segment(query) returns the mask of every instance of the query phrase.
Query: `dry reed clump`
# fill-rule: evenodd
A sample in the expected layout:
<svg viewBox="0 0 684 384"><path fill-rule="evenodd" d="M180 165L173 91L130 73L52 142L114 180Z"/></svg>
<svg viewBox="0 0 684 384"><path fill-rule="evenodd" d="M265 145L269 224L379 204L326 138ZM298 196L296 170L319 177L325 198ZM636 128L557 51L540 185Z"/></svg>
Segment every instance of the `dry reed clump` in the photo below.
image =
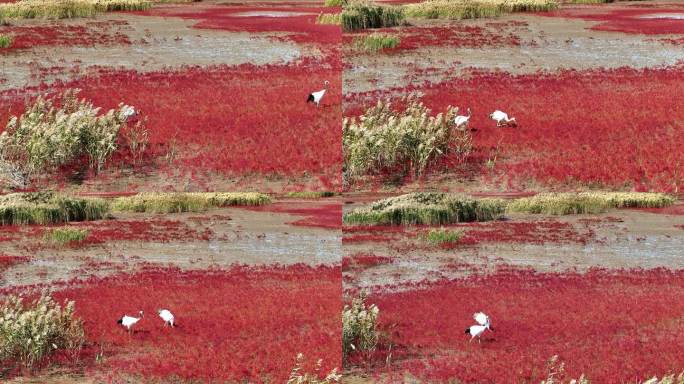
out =
<svg viewBox="0 0 684 384"><path fill-rule="evenodd" d="M116 211L150 212L158 213L201 212L213 207L238 206L255 206L267 204L271 202L270 197L265 194L254 192L207 192L205 193L140 193L134 196L120 197L115 199L112 205L112 209Z"/></svg>
<svg viewBox="0 0 684 384"><path fill-rule="evenodd" d="M60 167L77 163L87 157L89 168L95 172L100 171L117 148L117 139L120 131L125 125L132 107L121 104L117 109L112 109L103 114L91 102L77 99L78 89L64 91L59 99L40 96L31 104L27 106L26 111L20 116L12 116L0 136L0 180L13 187L25 188L36 175L43 175Z"/></svg>
<svg viewBox="0 0 684 384"><path fill-rule="evenodd" d="M297 357L295 366L291 371L286 384L327 384L338 383L341 381L342 375L337 373L337 368L335 368L323 377L321 376L322 362L321 358L317 361L315 371L312 373L305 371L304 364L304 355L300 352Z"/></svg>
<svg viewBox="0 0 684 384"><path fill-rule="evenodd" d="M675 197L660 193L632 192L596 192L574 192L552 193L541 193L531 197L517 199L512 201L507 208L509 212L547 214L558 215L592 213L600 213L612 208L658 208L671 205L676 201Z"/></svg>
<svg viewBox="0 0 684 384"><path fill-rule="evenodd" d="M343 10L341 16L341 24L344 31L353 31L372 28L392 27L400 25L405 19L402 7L386 5L380 5L364 1L353 1L343 6Z"/></svg>
<svg viewBox="0 0 684 384"><path fill-rule="evenodd" d="M418 3L404 5L404 12L407 17L458 19L491 18L514 12L540 12L554 10L559 6L557 0L429 0Z"/></svg>
<svg viewBox="0 0 684 384"><path fill-rule="evenodd" d="M341 21L342 17L340 13L322 13L318 15L316 22L318 24L322 24L341 25Z"/></svg>
<svg viewBox="0 0 684 384"><path fill-rule="evenodd" d="M43 192L15 193L0 196L0 225L18 225L37 224L42 225L76 221L98 220L104 218L109 212L109 203L103 199L87 198L79 198L61 195L47 191Z"/></svg>
<svg viewBox="0 0 684 384"><path fill-rule="evenodd" d="M361 293L358 298L353 299L351 306L345 305L342 314L342 329L343 357L345 358L353 353L372 354L376 347L378 342L377 320L379 315L379 308L373 304L367 306L365 294Z"/></svg>
<svg viewBox="0 0 684 384"><path fill-rule="evenodd" d="M8 296L0 307L0 361L6 362L12 361L26 368L30 368L41 362L45 358L57 350L66 350L70 352L78 352L85 342L85 337L82 322L74 316L75 305L73 301L66 302L63 308L50 297L44 294L40 298L29 304L25 303L22 298L15 296Z"/></svg>
<svg viewBox="0 0 684 384"><path fill-rule="evenodd" d="M357 209L345 214L343 220L345 224L388 225L438 225L462 222L487 221L499 218L506 210L506 201L499 199L475 199L464 195L433 192L419 192L388 198L374 203L367 207Z"/></svg>
<svg viewBox="0 0 684 384"><path fill-rule="evenodd" d="M389 101L378 101L377 105L366 110L364 114L358 118L344 118L343 125L344 176L348 181L362 175L387 171L394 173L405 173L412 172L416 175L421 175L428 166L449 153L455 154L457 158L465 159L472 150L472 136L468 130L454 130L451 123L458 110L449 106L445 112L433 116L432 111L422 104L419 93L412 93L402 99L403 109L397 111Z"/></svg>

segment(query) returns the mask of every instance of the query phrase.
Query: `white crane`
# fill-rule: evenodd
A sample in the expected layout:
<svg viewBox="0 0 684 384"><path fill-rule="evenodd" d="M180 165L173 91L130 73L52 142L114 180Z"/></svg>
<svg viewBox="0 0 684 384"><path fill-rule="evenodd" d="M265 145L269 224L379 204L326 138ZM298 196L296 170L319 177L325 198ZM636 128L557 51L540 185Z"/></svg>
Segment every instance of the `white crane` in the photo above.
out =
<svg viewBox="0 0 684 384"><path fill-rule="evenodd" d="M165 326L175 327L175 318L173 314L167 309L159 309L158 312L159 316L164 322L164 326L167 327Z"/></svg>
<svg viewBox="0 0 684 384"><path fill-rule="evenodd" d="M132 330L132 327L143 318L143 310L139 311L139 317L135 317L126 315L124 315L116 322L124 327L129 331L129 334Z"/></svg>
<svg viewBox="0 0 684 384"><path fill-rule="evenodd" d="M501 126L502 125L507 125L512 124L510 125L516 126L517 124L516 120L514 117L510 118L509 119L508 114L499 110L495 110L494 112L490 114L490 118L496 121L497 123L497 127Z"/></svg>
<svg viewBox="0 0 684 384"><path fill-rule="evenodd" d="M459 115L455 117L454 122L455 125L457 129L460 129L465 130L472 115L471 109L469 107L467 110L468 114L466 115Z"/></svg>
<svg viewBox="0 0 684 384"><path fill-rule="evenodd" d="M308 97L307 102L311 102L315 103L317 107L320 106L320 103L327 90L329 83L326 79L324 82L324 89L316 92L312 92Z"/></svg>
<svg viewBox="0 0 684 384"><path fill-rule="evenodd" d="M487 315L482 312L478 312L473 315L474 320L478 323L478 325L474 325L466 329L464 333L471 335L470 343L476 337L478 338L478 342L482 342L480 338L484 331L488 329L493 331L493 327L491 327L490 323L490 319Z"/></svg>
<svg viewBox="0 0 684 384"><path fill-rule="evenodd" d="M126 121L135 116L136 116L137 112L133 106L125 105L124 104L121 108L120 115L121 120Z"/></svg>

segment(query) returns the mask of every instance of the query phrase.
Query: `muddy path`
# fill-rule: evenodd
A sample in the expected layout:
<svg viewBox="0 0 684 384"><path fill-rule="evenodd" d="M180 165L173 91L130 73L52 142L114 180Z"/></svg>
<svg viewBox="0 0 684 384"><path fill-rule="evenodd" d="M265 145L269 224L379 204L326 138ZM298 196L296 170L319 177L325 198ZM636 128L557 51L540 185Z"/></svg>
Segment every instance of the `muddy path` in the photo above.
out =
<svg viewBox="0 0 684 384"><path fill-rule="evenodd" d="M382 231L373 232L377 241L352 242L355 233L344 232L343 251L346 258L355 255L375 255L389 257L391 261L345 271L345 288L354 288L402 284L415 281L460 278L475 272L488 272L500 267L528 268L542 272L586 271L591 268L624 269L645 268L660 268L679 269L684 268L684 216L663 214L628 209L610 211L604 214L551 217L540 215L509 215L501 228L501 236L506 239L505 226L520 223L533 224L553 219L554 225L530 233L529 238L501 240L486 240L473 244L459 245L451 249L442 249L438 246L429 246L414 235L391 235L389 240L383 240L381 236L389 234ZM569 229L557 236L555 232L558 226ZM466 235L477 228L462 227Z"/></svg>
<svg viewBox="0 0 684 384"><path fill-rule="evenodd" d="M100 243L71 246L48 245L41 235L22 237L13 241L0 241L0 254L27 257L29 261L15 264L4 270L0 279L0 286L6 287L45 283L92 275L101 276L119 272L132 272L147 264L175 266L184 269L199 269L228 267L234 264L257 265L281 264L287 265L300 263L314 265L339 263L341 256L341 234L338 230L288 224L303 219L303 216L279 212L257 211L239 208L214 209L204 213L190 213L157 215L133 213L117 214L106 229L116 231L119 224L124 240L113 239ZM146 237L132 240L126 239L136 234L124 234L125 230L134 231L151 231ZM292 201L295 206L303 203ZM318 203L306 203L313 207Z"/></svg>
<svg viewBox="0 0 684 384"><path fill-rule="evenodd" d="M527 14L513 14L494 19L453 21L409 19L409 23L414 27L425 28L426 33L430 33L428 28L457 26L482 28L485 33L504 38L514 37L519 40L518 44L485 43L476 47L445 44L441 46L424 46L409 50L375 54L345 54L344 89L345 94L403 87L431 82L443 81L449 78L467 76L472 70L502 71L514 74L528 74L540 71L551 72L567 69L581 70L624 67L649 68L675 65L684 59L684 45L675 45L661 40L682 36L670 35L644 35L590 30L599 21L588 21L577 18L550 17ZM402 37L402 27L385 30L390 33L397 33ZM501 29L501 25L508 25L505 34Z"/></svg>

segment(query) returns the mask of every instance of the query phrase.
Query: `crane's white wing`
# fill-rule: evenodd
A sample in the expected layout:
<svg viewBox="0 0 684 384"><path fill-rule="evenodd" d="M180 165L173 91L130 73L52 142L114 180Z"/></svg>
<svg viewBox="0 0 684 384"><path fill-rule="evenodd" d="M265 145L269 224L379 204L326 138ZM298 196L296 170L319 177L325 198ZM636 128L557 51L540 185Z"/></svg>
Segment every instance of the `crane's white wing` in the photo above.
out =
<svg viewBox="0 0 684 384"><path fill-rule="evenodd" d="M489 321L489 319L487 315L481 312L478 312L473 315L474 320L478 323L478 324L483 325L487 324Z"/></svg>

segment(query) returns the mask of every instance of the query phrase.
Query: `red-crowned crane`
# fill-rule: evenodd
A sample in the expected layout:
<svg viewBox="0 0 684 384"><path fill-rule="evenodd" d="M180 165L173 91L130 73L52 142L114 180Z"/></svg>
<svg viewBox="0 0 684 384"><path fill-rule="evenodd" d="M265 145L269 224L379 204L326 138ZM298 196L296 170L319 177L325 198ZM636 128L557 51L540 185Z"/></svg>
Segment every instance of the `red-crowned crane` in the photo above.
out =
<svg viewBox="0 0 684 384"><path fill-rule="evenodd" d="M164 326L167 327L165 326L175 327L175 318L173 314L167 309L159 309L158 312L159 317L164 321Z"/></svg>
<svg viewBox="0 0 684 384"><path fill-rule="evenodd" d="M454 122L457 129L460 129L465 130L472 115L471 109L469 107L467 110L468 114L466 115L459 115L455 117Z"/></svg>
<svg viewBox="0 0 684 384"><path fill-rule="evenodd" d="M490 323L490 319L487 315L482 312L478 312L473 315L474 320L478 323L478 325L474 325L466 329L464 333L471 335L470 343L476 337L478 338L478 342L482 342L480 338L484 331L488 329L493 331L493 327L491 327Z"/></svg>
<svg viewBox="0 0 684 384"><path fill-rule="evenodd" d="M135 317L126 315L123 315L116 323L120 324L127 329L129 333L132 331L132 327L142 319L144 314L143 314L143 310L139 311L139 317Z"/></svg>
<svg viewBox="0 0 684 384"><path fill-rule="evenodd" d="M509 119L508 114L499 110L497 110L490 114L490 118L496 121L497 123L497 127L501 126L502 125L510 125L517 126L517 123L515 118L514 117L510 118Z"/></svg>
<svg viewBox="0 0 684 384"><path fill-rule="evenodd" d="M312 92L308 97L307 102L311 102L315 103L317 107L320 106L320 103L327 90L329 83L326 79L324 82L324 89L316 92Z"/></svg>

